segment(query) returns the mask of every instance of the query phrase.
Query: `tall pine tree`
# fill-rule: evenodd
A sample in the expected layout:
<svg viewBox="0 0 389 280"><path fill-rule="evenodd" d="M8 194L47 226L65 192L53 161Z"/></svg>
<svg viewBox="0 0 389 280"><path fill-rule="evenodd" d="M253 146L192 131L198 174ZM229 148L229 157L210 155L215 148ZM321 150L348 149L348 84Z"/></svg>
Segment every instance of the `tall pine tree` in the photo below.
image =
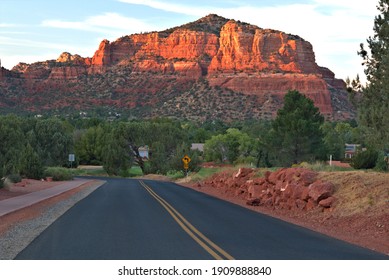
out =
<svg viewBox="0 0 389 280"><path fill-rule="evenodd" d="M377 7L380 13L374 20L374 36L367 38L368 47L370 51L366 50L363 44L361 44L361 49L358 54L364 59L365 73L367 77L367 84L363 91L358 106L360 125L365 128L367 139L369 143L379 149L387 148L389 145L389 0L380 0Z"/></svg>
<svg viewBox="0 0 389 280"><path fill-rule="evenodd" d="M278 164L287 166L305 161L312 161L320 159L324 156L324 144L321 126L324 122L324 118L320 113L318 108L314 106L313 101L296 90L288 92L285 96L284 101L284 106L277 112L277 116L273 124L273 139L272 144L275 149L275 153L278 159Z"/></svg>

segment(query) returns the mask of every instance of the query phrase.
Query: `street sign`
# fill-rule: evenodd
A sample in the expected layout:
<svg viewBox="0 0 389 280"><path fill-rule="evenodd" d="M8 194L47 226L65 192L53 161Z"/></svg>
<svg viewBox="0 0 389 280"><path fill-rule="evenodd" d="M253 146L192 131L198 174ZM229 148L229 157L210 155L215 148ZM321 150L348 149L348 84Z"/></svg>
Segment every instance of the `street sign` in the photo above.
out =
<svg viewBox="0 0 389 280"><path fill-rule="evenodd" d="M189 169L189 163L191 160L189 156L185 155L182 159L184 165L184 169L187 170Z"/></svg>
<svg viewBox="0 0 389 280"><path fill-rule="evenodd" d="M192 160L191 159L189 156L185 155L182 159L182 160L184 163L185 164L190 164L188 163Z"/></svg>
<svg viewBox="0 0 389 280"><path fill-rule="evenodd" d="M75 160L75 154L69 154L69 160L71 169L73 167L73 163Z"/></svg>

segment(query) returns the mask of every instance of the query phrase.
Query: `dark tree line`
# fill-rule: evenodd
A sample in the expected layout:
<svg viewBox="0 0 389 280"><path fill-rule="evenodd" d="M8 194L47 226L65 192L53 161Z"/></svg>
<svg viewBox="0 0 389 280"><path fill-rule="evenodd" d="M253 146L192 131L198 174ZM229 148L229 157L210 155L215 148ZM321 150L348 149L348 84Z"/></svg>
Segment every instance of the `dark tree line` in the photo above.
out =
<svg viewBox="0 0 389 280"><path fill-rule="evenodd" d="M16 174L30 178L41 179L47 166L69 166L68 155L73 152L76 156L76 164L102 165L109 175L128 176L131 166L136 165L140 167L144 174L153 173L165 174L183 169L182 157L188 154L191 158L190 170L195 171L202 160L208 161L225 162L233 164L250 164L258 167L287 166L305 161L312 162L319 160L328 160L330 154L335 159L343 159L345 143L363 143L364 139L360 129L355 122L346 122L334 123L326 122L310 99L296 91L289 91L285 97L284 107L280 109L274 121L261 121L255 120L225 124L217 119L198 124L190 122L165 119L126 121L121 120L109 121L90 119L29 118L12 115L0 116L0 177ZM190 149L192 143L205 143L204 154ZM140 153L140 147L148 147L150 157L146 160Z"/></svg>
<svg viewBox="0 0 389 280"><path fill-rule="evenodd" d="M13 115L0 116L0 175L3 176L13 174L17 174L31 178L39 179L43 176L44 166L61 166L66 164L68 154L73 150L72 128L68 123L55 118L42 120L31 118L23 118Z"/></svg>

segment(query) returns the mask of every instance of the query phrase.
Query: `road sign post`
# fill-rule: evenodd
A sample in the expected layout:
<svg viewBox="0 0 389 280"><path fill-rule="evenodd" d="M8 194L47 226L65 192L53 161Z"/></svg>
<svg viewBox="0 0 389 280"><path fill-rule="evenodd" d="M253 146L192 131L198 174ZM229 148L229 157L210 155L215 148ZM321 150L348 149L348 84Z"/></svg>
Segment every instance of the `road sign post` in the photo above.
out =
<svg viewBox="0 0 389 280"><path fill-rule="evenodd" d="M189 163L191 160L189 156L185 155L182 159L183 163L183 166L185 171L185 175L188 176Z"/></svg>
<svg viewBox="0 0 389 280"><path fill-rule="evenodd" d="M75 154L69 154L69 161L72 169L73 163L75 160Z"/></svg>

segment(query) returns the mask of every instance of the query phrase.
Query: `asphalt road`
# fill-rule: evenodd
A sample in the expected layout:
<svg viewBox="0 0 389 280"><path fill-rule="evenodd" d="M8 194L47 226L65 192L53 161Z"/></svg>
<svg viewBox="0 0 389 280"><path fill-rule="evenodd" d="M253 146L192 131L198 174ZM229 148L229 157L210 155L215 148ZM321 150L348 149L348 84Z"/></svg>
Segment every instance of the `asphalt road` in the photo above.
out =
<svg viewBox="0 0 389 280"><path fill-rule="evenodd" d="M360 259L389 259L388 256L355 246L280 220L267 216L172 183L164 182L121 179L104 179L108 182L74 206L50 226L16 257L16 259L69 259L73 260L86 259L95 260L122 259L151 260L166 259L170 260L233 259L306 260L323 259L349 260Z"/></svg>

